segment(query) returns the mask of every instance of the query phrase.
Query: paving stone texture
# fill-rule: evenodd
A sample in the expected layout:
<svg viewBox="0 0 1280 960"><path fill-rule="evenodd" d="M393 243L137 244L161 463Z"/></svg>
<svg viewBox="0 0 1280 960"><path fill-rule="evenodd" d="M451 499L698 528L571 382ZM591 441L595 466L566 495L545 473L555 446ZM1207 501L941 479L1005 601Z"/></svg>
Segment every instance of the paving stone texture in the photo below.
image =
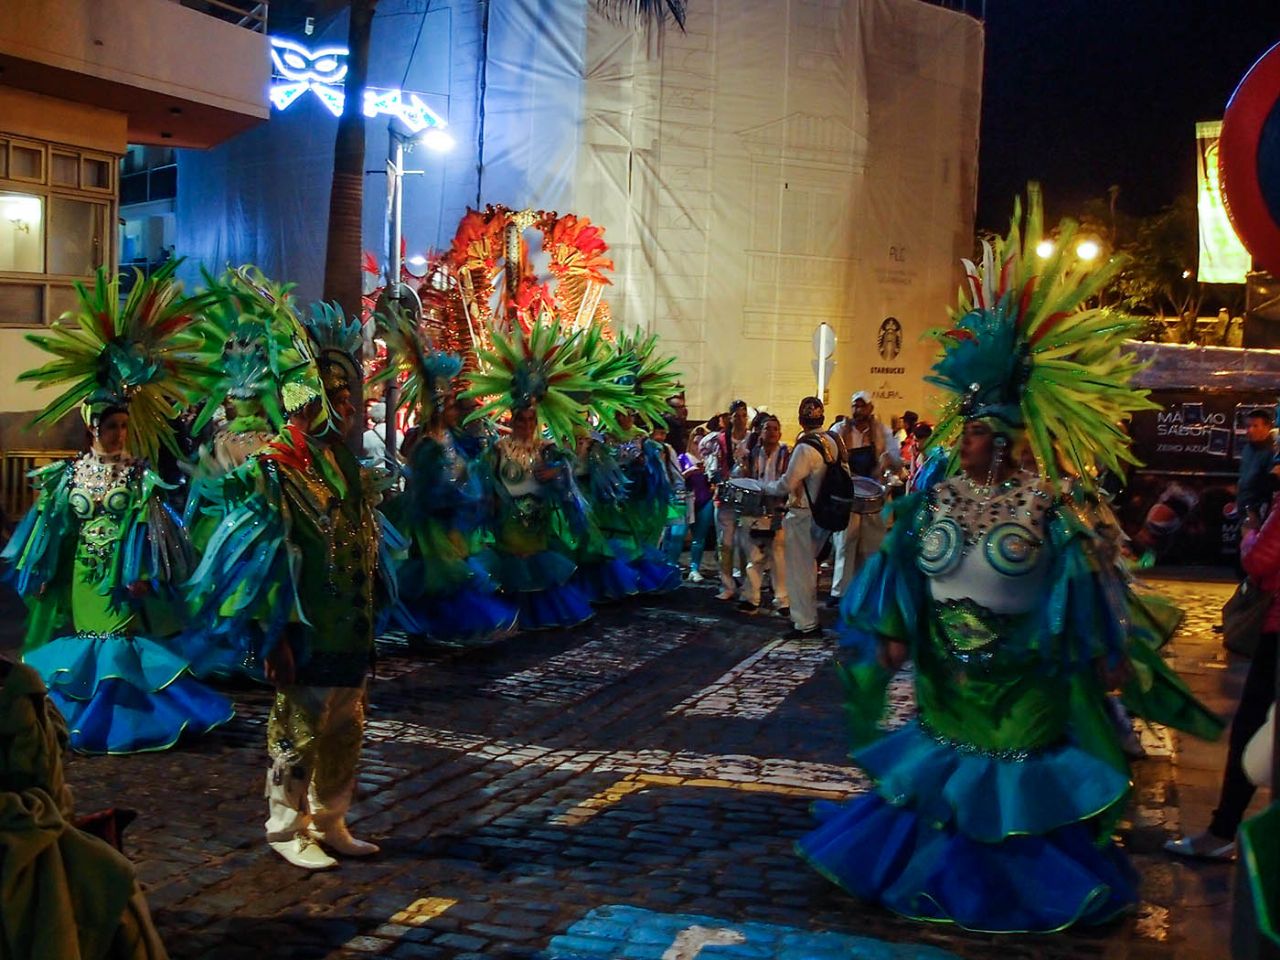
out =
<svg viewBox="0 0 1280 960"><path fill-rule="evenodd" d="M1144 878L1139 914L1105 928L1048 937L994 937L911 923L853 900L799 862L792 843L810 828L813 798L845 798L869 787L848 764L837 681L823 646L777 642L786 624L774 616L743 617L702 586L604 610L595 621L575 630L518 635L472 650L383 639L352 829L382 844L382 856L308 876L283 863L263 843L264 724L270 696L264 689L236 688L237 716L227 727L165 753L113 758L74 758L68 768L82 812L117 804L141 811L126 840L169 950L179 960L322 958L762 957L981 958L1176 960L1227 957L1232 867L1172 862L1159 849L1165 838L1204 824L1214 801L1224 748L1145 728L1149 758L1137 764L1135 800L1120 835ZM1162 584L1189 613L1169 655L1200 695L1226 714L1242 679L1242 664L1228 664L1211 629L1231 586L1207 581ZM909 675L892 690L897 723L912 710Z"/></svg>

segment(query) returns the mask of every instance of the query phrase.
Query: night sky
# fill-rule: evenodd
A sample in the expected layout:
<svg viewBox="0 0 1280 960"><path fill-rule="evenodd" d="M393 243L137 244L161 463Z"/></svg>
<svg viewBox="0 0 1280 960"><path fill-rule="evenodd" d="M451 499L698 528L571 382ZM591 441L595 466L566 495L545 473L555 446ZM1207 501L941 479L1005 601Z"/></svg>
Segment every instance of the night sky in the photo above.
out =
<svg viewBox="0 0 1280 960"><path fill-rule="evenodd" d="M1105 197L1110 184L1120 185L1119 209L1133 215L1153 214L1179 194L1194 192L1195 162L1194 125L1198 120L1220 119L1233 90L1250 66L1280 38L1280 0L988 0L977 226L1004 231L1012 210L1012 200L1030 178L1043 182L1049 217L1071 215L1090 197Z"/></svg>

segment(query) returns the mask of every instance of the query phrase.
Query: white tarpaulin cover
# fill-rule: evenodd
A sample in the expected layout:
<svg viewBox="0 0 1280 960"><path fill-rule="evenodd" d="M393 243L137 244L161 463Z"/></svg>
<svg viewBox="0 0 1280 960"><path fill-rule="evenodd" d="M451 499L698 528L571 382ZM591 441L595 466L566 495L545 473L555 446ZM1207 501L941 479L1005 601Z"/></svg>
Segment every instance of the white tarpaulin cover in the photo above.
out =
<svg viewBox="0 0 1280 960"><path fill-rule="evenodd" d="M972 18L915 0L690 0L687 34L672 26L651 34L608 21L582 0L381 0L374 25L369 83L415 91L447 118L457 146L448 155L415 150L406 165L424 172L405 177L404 232L409 256L447 247L465 206L486 203L578 213L603 226L619 271L607 295L620 323L658 331L679 355L694 412L707 415L739 394L791 418L799 398L816 390L812 336L823 320L838 334L830 391L838 413L854 388L873 391L886 415L909 405L925 412L922 378L932 353L919 336L943 320L959 279L959 257L971 255L982 62L983 26ZM178 251L213 268L253 260L271 275L295 281L303 298L319 296L335 119L310 95L260 128L206 153L183 151L179 162ZM380 118L367 127L365 247L384 252L386 123ZM345 16L324 22L307 44L342 43Z"/></svg>
<svg viewBox="0 0 1280 960"><path fill-rule="evenodd" d="M942 322L957 289L959 257L971 255L984 28L967 16L912 0L702 0L690 4L687 34L669 27L660 37L645 38L594 15L588 29L584 121L575 207L606 227L619 272L609 296L616 318L657 331L680 355L694 412L709 414L739 394L792 420L798 399L816 390L812 336L823 321L839 335L830 394L837 414L855 389L871 390L885 416L909 406L927 410L922 379L934 352L919 337Z"/></svg>

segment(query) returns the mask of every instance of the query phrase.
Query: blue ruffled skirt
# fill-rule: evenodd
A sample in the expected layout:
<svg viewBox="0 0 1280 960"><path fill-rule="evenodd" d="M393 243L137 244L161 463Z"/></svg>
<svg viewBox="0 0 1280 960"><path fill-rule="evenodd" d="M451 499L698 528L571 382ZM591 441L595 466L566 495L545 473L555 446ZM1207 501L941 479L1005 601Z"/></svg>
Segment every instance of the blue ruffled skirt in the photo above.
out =
<svg viewBox="0 0 1280 960"><path fill-rule="evenodd" d="M23 659L41 675L53 700L67 720L72 748L83 753L118 754L163 750L175 744L184 733L203 733L229 720L235 712L228 698L205 687L190 675L188 662L160 643L146 638L115 635L75 635L56 639L26 654Z"/></svg>
<svg viewBox="0 0 1280 960"><path fill-rule="evenodd" d="M638 576L639 584L639 592L647 594L672 592L681 586L682 580L679 566L671 562L661 551L654 548L646 548L642 556L632 561L631 565Z"/></svg>
<svg viewBox="0 0 1280 960"><path fill-rule="evenodd" d="M515 629L518 620L517 607L490 590L486 590L474 584L467 584L448 595L426 595L403 603L397 615L393 617L394 622L408 633L455 643L472 643L484 641Z"/></svg>
<svg viewBox="0 0 1280 960"><path fill-rule="evenodd" d="M620 557L615 556L595 562L580 564L571 581L591 603L600 603L620 600L640 593L640 574L632 565Z"/></svg>
<svg viewBox="0 0 1280 960"><path fill-rule="evenodd" d="M562 553L552 550L544 550L528 555L496 552L494 576L506 597L516 603L521 629L534 630L571 626L584 622L594 615L588 597L571 581L576 569L575 563Z"/></svg>
<svg viewBox="0 0 1280 960"><path fill-rule="evenodd" d="M797 851L819 871L853 895L874 902L912 919L951 922L972 931L1002 933L1048 933L1076 924L1101 924L1132 908L1137 901L1137 877L1124 854L1109 842L1098 846L1088 823L1071 824L1042 835L1009 837L998 843L979 842L949 826L940 828L922 819L915 811L893 806L872 794L840 806L823 804L818 812L826 821L797 844Z"/></svg>
<svg viewBox="0 0 1280 960"><path fill-rule="evenodd" d="M915 919L950 922L980 932L1052 932L1077 923L1103 923L1136 904L1137 878L1123 853L1108 840L1098 841L1096 819L1125 796L1130 786L1127 776L1069 743L1019 759L1003 759L938 742L913 722L853 754L855 759L877 782L877 794L857 798L843 805L821 804L814 807L823 823L797 844L797 851L824 875L854 895Z"/></svg>

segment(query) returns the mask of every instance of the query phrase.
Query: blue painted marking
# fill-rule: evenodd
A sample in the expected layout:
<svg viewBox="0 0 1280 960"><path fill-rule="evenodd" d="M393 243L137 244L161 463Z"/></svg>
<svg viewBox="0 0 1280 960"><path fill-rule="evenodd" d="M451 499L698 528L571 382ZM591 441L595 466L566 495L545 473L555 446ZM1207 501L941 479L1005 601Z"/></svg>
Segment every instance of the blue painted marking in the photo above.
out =
<svg viewBox="0 0 1280 960"><path fill-rule="evenodd" d="M895 943L830 932L815 932L794 927L758 922L740 922L700 915L667 914L630 906L604 906L592 910L564 933L553 938L543 956L548 960L705 960L958 960L957 955L936 948L912 943Z"/></svg>

